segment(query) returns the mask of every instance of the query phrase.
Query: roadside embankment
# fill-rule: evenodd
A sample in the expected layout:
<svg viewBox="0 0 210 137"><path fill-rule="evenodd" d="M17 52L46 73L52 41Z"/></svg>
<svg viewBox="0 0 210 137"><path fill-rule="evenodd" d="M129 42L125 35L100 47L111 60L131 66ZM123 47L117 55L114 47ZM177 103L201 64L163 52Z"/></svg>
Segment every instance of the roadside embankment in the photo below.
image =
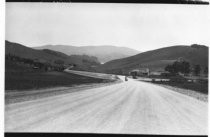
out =
<svg viewBox="0 0 210 137"><path fill-rule="evenodd" d="M100 74L91 72L73 71L68 71L64 72L40 72L26 73L22 73L21 72L22 76L18 75L18 77L14 74L10 76L6 75L6 87L7 87L5 91L5 103L8 104L26 101L57 95L67 93L78 91L105 86L108 86L114 84L119 83L122 81L118 76L107 74Z"/></svg>
<svg viewBox="0 0 210 137"><path fill-rule="evenodd" d="M13 91L9 91L9 90L5 92L5 104L8 104L20 102L33 100L42 98L47 97L63 94L80 91L84 91L88 89L96 88L113 85L114 84L120 83L122 81L113 81L115 82L99 83L83 84L77 85L73 85L70 87L58 87L50 88L35 90L16 91L12 90Z"/></svg>
<svg viewBox="0 0 210 137"><path fill-rule="evenodd" d="M207 102L208 102L208 94L201 93L193 90L180 88L175 87L167 85L159 84L158 85L174 91L187 95L202 101Z"/></svg>

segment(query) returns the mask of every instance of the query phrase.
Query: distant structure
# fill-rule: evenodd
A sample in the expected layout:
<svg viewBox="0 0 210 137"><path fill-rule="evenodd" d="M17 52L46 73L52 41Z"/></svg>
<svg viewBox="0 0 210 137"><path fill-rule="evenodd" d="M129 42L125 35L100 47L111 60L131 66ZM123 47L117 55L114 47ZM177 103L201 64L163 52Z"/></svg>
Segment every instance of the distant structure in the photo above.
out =
<svg viewBox="0 0 210 137"><path fill-rule="evenodd" d="M149 76L150 75L150 71L149 68L141 68L137 69L132 69L134 70L130 71L130 75L141 76Z"/></svg>

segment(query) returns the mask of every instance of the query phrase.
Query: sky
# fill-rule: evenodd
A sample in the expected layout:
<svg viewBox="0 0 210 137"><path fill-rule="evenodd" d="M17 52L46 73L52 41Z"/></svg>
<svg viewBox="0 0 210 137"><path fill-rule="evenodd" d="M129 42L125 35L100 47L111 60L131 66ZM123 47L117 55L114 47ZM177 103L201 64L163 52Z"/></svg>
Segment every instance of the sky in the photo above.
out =
<svg viewBox="0 0 210 137"><path fill-rule="evenodd" d="M146 51L176 45L182 45L201 44L209 46L210 44L210 14L209 5L179 5L175 4L171 5L167 4L127 4L77 3L6 3L6 32L5 36L6 40L23 44L29 47L32 47L46 45L61 45L84 46L91 46L110 45L122 47L127 47L141 51Z"/></svg>

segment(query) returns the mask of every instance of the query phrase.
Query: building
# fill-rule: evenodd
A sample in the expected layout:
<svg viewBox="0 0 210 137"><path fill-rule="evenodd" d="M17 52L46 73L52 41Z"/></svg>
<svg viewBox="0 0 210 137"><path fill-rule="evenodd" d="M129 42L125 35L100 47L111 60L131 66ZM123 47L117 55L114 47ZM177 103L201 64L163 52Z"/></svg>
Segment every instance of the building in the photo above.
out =
<svg viewBox="0 0 210 137"><path fill-rule="evenodd" d="M159 71L153 71L149 73L151 74L150 75L160 76L161 74L161 72Z"/></svg>
<svg viewBox="0 0 210 137"><path fill-rule="evenodd" d="M141 68L137 69L133 69L132 72L131 70L129 74L133 76L133 75L138 76L149 76L150 75L150 71L149 68Z"/></svg>
<svg viewBox="0 0 210 137"><path fill-rule="evenodd" d="M171 74L167 71L153 71L149 73L151 74L149 75L160 76L169 76Z"/></svg>

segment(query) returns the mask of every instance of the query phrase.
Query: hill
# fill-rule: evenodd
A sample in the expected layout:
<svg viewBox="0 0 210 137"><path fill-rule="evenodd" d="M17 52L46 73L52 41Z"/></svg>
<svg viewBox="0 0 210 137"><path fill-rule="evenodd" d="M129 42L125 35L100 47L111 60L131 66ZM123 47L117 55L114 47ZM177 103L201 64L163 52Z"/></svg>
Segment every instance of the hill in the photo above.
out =
<svg viewBox="0 0 210 137"><path fill-rule="evenodd" d="M90 69L92 65L93 66L96 66L100 64L96 57L84 55L75 55L69 56L63 53L46 49L43 50L39 50L33 49L17 43L14 43L7 41L5 43L5 54L8 55L8 54L17 56L23 58L35 60L39 62L46 63L50 63L48 64L55 65L56 63L56 61L60 61L64 63L65 64L75 64L79 70L83 70Z"/></svg>
<svg viewBox="0 0 210 137"><path fill-rule="evenodd" d="M191 65L198 64L202 66L200 67L204 67L208 66L208 47L206 46L194 44L190 46L173 46L154 50L146 52L141 53L133 56L121 59L114 60L106 63L98 67L97 69L99 72L116 73L120 73L124 72L126 73L133 69L139 68L140 66L142 67L146 67L153 71L164 70L164 69L166 65L171 64L176 60L180 58L190 62Z"/></svg>
<svg viewBox="0 0 210 137"><path fill-rule="evenodd" d="M69 55L86 55L93 56L97 57L100 62L102 63L107 62L112 60L117 59L128 57L140 53L139 51L124 47L108 46L87 46L79 47L73 46L55 45L48 45L44 46L34 48L36 49L48 49L61 52L66 54Z"/></svg>

